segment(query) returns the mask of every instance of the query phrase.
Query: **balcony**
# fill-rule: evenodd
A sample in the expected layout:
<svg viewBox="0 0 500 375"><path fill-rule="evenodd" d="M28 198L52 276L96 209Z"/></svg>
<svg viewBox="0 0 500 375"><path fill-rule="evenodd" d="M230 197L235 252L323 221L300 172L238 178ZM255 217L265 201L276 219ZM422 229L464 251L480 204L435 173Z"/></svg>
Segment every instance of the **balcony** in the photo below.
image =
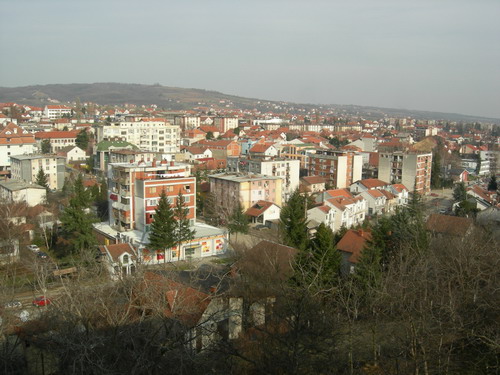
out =
<svg viewBox="0 0 500 375"><path fill-rule="evenodd" d="M118 202L113 202L112 204L112 208L116 209L120 211L129 211L130 209L130 205L128 205Z"/></svg>

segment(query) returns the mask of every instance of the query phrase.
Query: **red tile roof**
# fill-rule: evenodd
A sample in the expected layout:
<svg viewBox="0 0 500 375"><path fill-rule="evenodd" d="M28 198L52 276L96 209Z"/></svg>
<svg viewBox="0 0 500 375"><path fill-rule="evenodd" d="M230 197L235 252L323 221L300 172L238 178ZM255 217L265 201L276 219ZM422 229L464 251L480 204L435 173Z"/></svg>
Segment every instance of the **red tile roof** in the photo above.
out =
<svg viewBox="0 0 500 375"><path fill-rule="evenodd" d="M351 230L353 229L347 231L340 241L336 245L337 249L344 252L351 253L351 255L348 259L349 262L354 263L359 262L362 252L366 245L367 241L371 241L371 232L363 230Z"/></svg>
<svg viewBox="0 0 500 375"><path fill-rule="evenodd" d="M270 207L275 203L271 202L260 200L256 203L245 212L245 215L255 217L257 217L261 215Z"/></svg>
<svg viewBox="0 0 500 375"><path fill-rule="evenodd" d="M433 232L443 234L454 236L464 236L467 232L473 225L473 220L469 218L453 216L437 214L431 214L428 218L426 224L426 229Z"/></svg>
<svg viewBox="0 0 500 375"><path fill-rule="evenodd" d="M80 131L74 130L70 130L72 131L57 131L39 132L35 133L35 138L38 139L57 139L76 138L79 132Z"/></svg>
<svg viewBox="0 0 500 375"><path fill-rule="evenodd" d="M302 177L302 180L308 184L316 184L325 183L326 181L326 179L324 177L320 176L305 176L307 177Z"/></svg>
<svg viewBox="0 0 500 375"><path fill-rule="evenodd" d="M374 189L378 187L381 187L389 185L389 184L381 180L377 179L366 179L362 180L356 181L369 189Z"/></svg>

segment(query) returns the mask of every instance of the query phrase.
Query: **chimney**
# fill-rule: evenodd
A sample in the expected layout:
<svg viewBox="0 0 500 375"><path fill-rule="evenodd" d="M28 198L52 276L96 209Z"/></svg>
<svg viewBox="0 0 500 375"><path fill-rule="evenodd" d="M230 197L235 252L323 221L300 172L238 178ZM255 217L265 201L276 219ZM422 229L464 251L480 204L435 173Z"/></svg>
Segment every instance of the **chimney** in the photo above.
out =
<svg viewBox="0 0 500 375"><path fill-rule="evenodd" d="M133 164L134 163L134 159L130 159L130 163Z"/></svg>
<svg viewBox="0 0 500 375"><path fill-rule="evenodd" d="M174 161L170 161L170 166L174 166L175 164L175 162Z"/></svg>
<svg viewBox="0 0 500 375"><path fill-rule="evenodd" d="M363 229L359 229L358 232L358 233L362 238L364 233Z"/></svg>
<svg viewBox="0 0 500 375"><path fill-rule="evenodd" d="M160 164L162 165L166 165L167 164L167 160L165 159L163 159Z"/></svg>
<svg viewBox="0 0 500 375"><path fill-rule="evenodd" d="M153 158L152 165L152 167L156 167L156 162L157 164L156 158Z"/></svg>

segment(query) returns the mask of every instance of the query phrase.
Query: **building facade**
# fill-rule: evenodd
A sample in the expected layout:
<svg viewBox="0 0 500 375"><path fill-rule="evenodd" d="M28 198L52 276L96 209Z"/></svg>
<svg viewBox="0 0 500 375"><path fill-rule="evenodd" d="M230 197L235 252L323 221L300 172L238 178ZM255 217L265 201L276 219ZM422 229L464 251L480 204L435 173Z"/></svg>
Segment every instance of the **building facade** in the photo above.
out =
<svg viewBox="0 0 500 375"><path fill-rule="evenodd" d="M65 164L66 158L61 156L53 155L39 155L33 154L31 155L19 155L11 157L11 173L12 179L21 180L30 183L35 183L40 169L42 169L46 175L49 188L53 190L61 190L64 184L65 170Z"/></svg>
<svg viewBox="0 0 500 375"><path fill-rule="evenodd" d="M326 183L336 189L348 187L353 182L361 179L362 175L362 168L363 164L362 155L351 151L316 150L316 153L309 153L307 156L307 164L306 166L309 176L321 176L326 178Z"/></svg>
<svg viewBox="0 0 500 375"><path fill-rule="evenodd" d="M421 194L426 194L430 193L430 189L432 162L432 153L408 153L400 151L381 153L379 157L379 162L378 179L394 184L402 184L410 189L414 186L417 192Z"/></svg>
<svg viewBox="0 0 500 375"><path fill-rule="evenodd" d="M0 171L4 171L8 170L11 164L11 156L15 155L32 154L34 151L36 142L34 136L26 130L11 122L5 122L0 128Z"/></svg>
<svg viewBox="0 0 500 375"><path fill-rule="evenodd" d="M71 116L72 112L72 109L64 105L46 105L44 108L43 114L45 118L51 119L55 119L60 118L66 115L67 116Z"/></svg>

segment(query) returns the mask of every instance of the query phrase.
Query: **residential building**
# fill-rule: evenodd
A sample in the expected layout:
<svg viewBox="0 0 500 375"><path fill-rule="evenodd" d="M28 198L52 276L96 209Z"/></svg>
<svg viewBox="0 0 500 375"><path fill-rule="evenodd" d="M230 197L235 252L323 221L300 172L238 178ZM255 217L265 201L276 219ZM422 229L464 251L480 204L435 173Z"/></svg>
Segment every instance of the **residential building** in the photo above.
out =
<svg viewBox="0 0 500 375"><path fill-rule="evenodd" d="M383 189L387 189L390 185L390 184L381 180L377 179L365 179L357 181L350 185L350 189L351 193L356 193L354 194L365 192L365 191L377 189L378 190Z"/></svg>
<svg viewBox="0 0 500 375"><path fill-rule="evenodd" d="M268 224L271 222L275 222L280 219L281 208L272 202L263 201L259 201L251 207L245 211L245 215L247 215L250 219L252 224Z"/></svg>
<svg viewBox="0 0 500 375"><path fill-rule="evenodd" d="M301 191L309 192L310 193L316 193L321 192L325 190L325 184L326 180L325 177L317 176L305 176L300 179L303 186L303 190L301 187Z"/></svg>
<svg viewBox="0 0 500 375"><path fill-rule="evenodd" d="M46 188L36 184L23 181L10 179L6 181L0 181L0 197L1 201L26 203L29 206L34 206L45 203L46 198Z"/></svg>
<svg viewBox="0 0 500 375"><path fill-rule="evenodd" d="M150 151L167 154L174 154L179 152L180 144L180 127L177 125L172 125L163 118L157 118L127 117L125 121L103 125L97 127L97 141L100 142L104 140L109 141L125 141L133 144L145 151Z"/></svg>
<svg viewBox="0 0 500 375"><path fill-rule="evenodd" d="M94 169L97 171L103 172L107 171L107 166L110 161L110 152L114 150L138 150L138 147L129 142L121 141L101 141L94 146L94 152L93 150L94 158Z"/></svg>
<svg viewBox="0 0 500 375"><path fill-rule="evenodd" d="M174 122L177 126L178 124L182 130L192 130L198 128L201 124L200 117L198 116L192 116L185 115L181 116L175 116Z"/></svg>
<svg viewBox="0 0 500 375"><path fill-rule="evenodd" d="M461 238L471 233L474 227L473 223L473 219L469 218L438 214L431 214L428 218L426 224L426 229L430 232L437 237L449 237L447 238L457 237Z"/></svg>
<svg viewBox="0 0 500 375"><path fill-rule="evenodd" d="M43 116L46 118L51 119L55 119L60 118L64 116L71 116L72 112L72 109L64 105L47 105L44 107Z"/></svg>
<svg viewBox="0 0 500 375"><path fill-rule="evenodd" d="M397 151L391 152L380 153L379 162L378 178L383 181L387 181L393 184L397 184L401 183L407 187L411 187L415 186L416 191L421 194L426 194L430 193L430 186L432 163L432 153L414 153Z"/></svg>
<svg viewBox="0 0 500 375"><path fill-rule="evenodd" d="M241 152L241 147L238 142L231 140L202 140L192 144L192 146L208 148L212 150L212 151L216 150L220 150L224 153L225 157L234 156L239 156Z"/></svg>
<svg viewBox="0 0 500 375"><path fill-rule="evenodd" d="M98 247L100 252L101 261L107 269L112 279L116 280L131 275L135 274L137 268L138 256L135 248L129 243L117 243L119 244L102 245Z"/></svg>
<svg viewBox="0 0 500 375"><path fill-rule="evenodd" d="M491 150L487 151L481 151L479 152L480 160L488 160L489 162L489 169L490 167L489 173L493 175L499 175L500 173L500 151L496 150Z"/></svg>
<svg viewBox="0 0 500 375"><path fill-rule="evenodd" d="M47 155L33 154L31 155L21 155L11 156L11 173L12 179L15 179L25 181L29 183L35 183L37 179L37 175L40 169L42 169L46 175L49 188L53 190L61 190L64 184L65 170L65 164L66 158L61 156L53 155Z"/></svg>
<svg viewBox="0 0 500 375"><path fill-rule="evenodd" d="M228 218L236 207L239 201L244 212L259 201L265 201L274 203L281 208L282 204L282 188L283 178L275 176L266 176L258 174L246 173L222 173L209 176L210 187L210 191L214 196L220 212L224 213Z"/></svg>
<svg viewBox="0 0 500 375"><path fill-rule="evenodd" d="M70 164L71 162L85 161L87 158L86 152L77 146L68 146L64 148L63 148L56 153L58 156L62 156L66 158L66 163Z"/></svg>
<svg viewBox="0 0 500 375"><path fill-rule="evenodd" d="M372 215L379 215L385 213L387 197L381 190L374 189L370 189L362 192L359 194L367 201L366 208L366 214L371 216Z"/></svg>
<svg viewBox="0 0 500 375"><path fill-rule="evenodd" d="M47 139L50 143L51 148L50 152L55 153L66 147L71 146L76 146L76 138L79 132L75 130L71 130L69 131L55 131L39 132L35 133L35 137L37 144L38 149L41 150L41 143Z"/></svg>
<svg viewBox="0 0 500 375"><path fill-rule="evenodd" d="M213 126L217 128L220 133L224 133L231 129L237 128L239 123L238 122L238 118L234 117L214 117L213 120Z"/></svg>
<svg viewBox="0 0 500 375"><path fill-rule="evenodd" d="M335 223L335 216L337 211L328 205L324 203L323 205L317 206L310 209L307 212L308 228L312 231L314 230L322 223L328 227L333 231L337 230Z"/></svg>
<svg viewBox="0 0 500 375"><path fill-rule="evenodd" d="M147 231L152 221L162 191L164 191L172 205L180 191L185 199L185 204L189 211L188 218L193 224L195 219L196 189L196 182L194 177L189 177L189 170L186 166L166 161L158 162L154 160L149 163L142 161L135 163L123 163L109 164L108 175L108 185L110 201L109 216L109 222L112 227L120 232L132 230Z"/></svg>
<svg viewBox="0 0 500 375"><path fill-rule="evenodd" d="M342 272L346 274L355 272L355 268L356 264L360 261L362 253L368 243L372 239L371 232L360 229L361 230L348 230L341 239L336 245L337 250L341 252L343 261L342 264Z"/></svg>
<svg viewBox="0 0 500 375"><path fill-rule="evenodd" d="M26 130L11 122L4 122L0 127L0 171L4 171L8 170L11 164L11 155L33 154L36 142L34 136Z"/></svg>
<svg viewBox="0 0 500 375"><path fill-rule="evenodd" d="M300 161L281 158L274 158L269 160L234 157L228 157L227 162L227 172L237 172L261 174L261 175L268 176L279 177L283 179L282 188L282 201L286 202L293 191L299 188L300 180Z"/></svg>
<svg viewBox="0 0 500 375"><path fill-rule="evenodd" d="M316 199L316 201L331 208L335 211L334 218L335 222L334 227L335 231L343 227L350 228L354 226L362 224L364 222L367 209L367 201L361 196L354 197L347 189L337 189L335 190L327 190L321 193Z"/></svg>
<svg viewBox="0 0 500 375"><path fill-rule="evenodd" d="M349 186L354 181L360 180L362 175L362 168L363 164L362 159L362 155L351 151L316 150L316 153L309 153L307 156L307 168L309 176L324 176L327 180L327 184L335 188L344 188Z"/></svg>

